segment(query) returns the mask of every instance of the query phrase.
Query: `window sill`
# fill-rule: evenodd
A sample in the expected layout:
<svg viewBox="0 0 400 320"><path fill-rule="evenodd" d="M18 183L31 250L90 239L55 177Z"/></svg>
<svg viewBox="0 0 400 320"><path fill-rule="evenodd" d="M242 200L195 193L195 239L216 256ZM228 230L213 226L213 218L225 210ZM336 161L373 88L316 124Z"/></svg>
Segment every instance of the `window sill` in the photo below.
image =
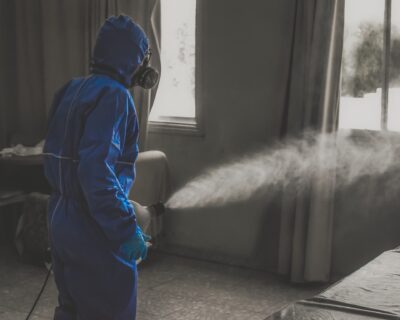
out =
<svg viewBox="0 0 400 320"><path fill-rule="evenodd" d="M151 133L176 134L197 136L201 137L205 135L194 118L190 118L168 117L163 117L156 121L149 121L149 132Z"/></svg>

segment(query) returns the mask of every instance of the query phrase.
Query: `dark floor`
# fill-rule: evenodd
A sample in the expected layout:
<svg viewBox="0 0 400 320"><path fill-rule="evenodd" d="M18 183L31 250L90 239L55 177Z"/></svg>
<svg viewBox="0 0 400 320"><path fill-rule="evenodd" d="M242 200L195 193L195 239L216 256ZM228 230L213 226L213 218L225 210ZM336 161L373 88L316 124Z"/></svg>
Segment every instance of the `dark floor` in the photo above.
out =
<svg viewBox="0 0 400 320"><path fill-rule="evenodd" d="M139 267L138 315L136 320L182 320L221 320L228 319L253 320L264 319L270 314L292 301L312 296L323 289L321 287L309 286L303 287L290 285L278 277L260 272L217 264L198 261L159 253L151 252L148 260ZM0 320L14 320L25 319L27 313L42 284L46 273L45 269L22 264L18 262L17 256L9 250L1 249L0 254ZM48 285L32 319L52 319L53 310L56 304L56 290L52 277Z"/></svg>

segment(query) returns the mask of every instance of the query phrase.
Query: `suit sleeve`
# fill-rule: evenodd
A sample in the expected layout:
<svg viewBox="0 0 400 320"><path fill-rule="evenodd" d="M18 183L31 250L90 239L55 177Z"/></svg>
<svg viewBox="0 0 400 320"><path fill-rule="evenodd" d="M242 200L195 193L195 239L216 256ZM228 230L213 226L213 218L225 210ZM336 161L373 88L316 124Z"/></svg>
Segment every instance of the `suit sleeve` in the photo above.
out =
<svg viewBox="0 0 400 320"><path fill-rule="evenodd" d="M129 99L126 95L120 92L109 92L102 96L87 118L79 146L79 160L78 173L79 181L89 208L90 213L101 228L108 239L113 243L120 244L133 236L136 226L136 219L134 210L122 188L115 172L115 165L122 151L125 138Z"/></svg>

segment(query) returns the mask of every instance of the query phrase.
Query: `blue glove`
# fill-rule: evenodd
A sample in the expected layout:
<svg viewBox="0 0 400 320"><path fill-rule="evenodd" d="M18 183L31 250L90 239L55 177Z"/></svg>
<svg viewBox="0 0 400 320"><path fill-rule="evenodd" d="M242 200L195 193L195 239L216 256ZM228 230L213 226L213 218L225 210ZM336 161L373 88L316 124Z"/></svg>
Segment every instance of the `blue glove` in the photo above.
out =
<svg viewBox="0 0 400 320"><path fill-rule="evenodd" d="M140 227L136 226L135 233L133 237L121 245L120 250L123 255L130 261L134 261L139 259L143 260L146 258L148 249L145 242L151 241L151 237L143 233Z"/></svg>

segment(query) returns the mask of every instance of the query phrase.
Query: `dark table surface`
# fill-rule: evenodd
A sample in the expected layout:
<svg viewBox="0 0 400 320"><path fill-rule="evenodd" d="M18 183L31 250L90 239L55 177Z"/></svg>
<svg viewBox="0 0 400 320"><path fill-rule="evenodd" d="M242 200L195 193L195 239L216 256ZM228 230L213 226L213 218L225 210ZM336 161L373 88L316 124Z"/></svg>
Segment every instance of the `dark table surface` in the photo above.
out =
<svg viewBox="0 0 400 320"><path fill-rule="evenodd" d="M16 155L12 156L0 157L0 165L4 166L11 165L28 165L26 166L42 165L43 161L43 155L23 156L17 156Z"/></svg>
<svg viewBox="0 0 400 320"><path fill-rule="evenodd" d="M0 157L0 189L7 190L14 189L21 190L25 192L33 192L50 193L50 188L45 177L43 170L43 155L35 155L33 156L20 156Z"/></svg>

